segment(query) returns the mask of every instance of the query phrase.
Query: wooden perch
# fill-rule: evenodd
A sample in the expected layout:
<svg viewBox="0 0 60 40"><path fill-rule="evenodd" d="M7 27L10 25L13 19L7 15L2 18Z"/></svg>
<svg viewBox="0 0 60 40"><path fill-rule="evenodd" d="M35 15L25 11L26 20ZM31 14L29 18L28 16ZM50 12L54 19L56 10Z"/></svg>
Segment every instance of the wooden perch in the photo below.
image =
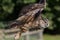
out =
<svg viewBox="0 0 60 40"><path fill-rule="evenodd" d="M19 32L21 30L19 29L8 29L3 31L4 33L8 33Z"/></svg>

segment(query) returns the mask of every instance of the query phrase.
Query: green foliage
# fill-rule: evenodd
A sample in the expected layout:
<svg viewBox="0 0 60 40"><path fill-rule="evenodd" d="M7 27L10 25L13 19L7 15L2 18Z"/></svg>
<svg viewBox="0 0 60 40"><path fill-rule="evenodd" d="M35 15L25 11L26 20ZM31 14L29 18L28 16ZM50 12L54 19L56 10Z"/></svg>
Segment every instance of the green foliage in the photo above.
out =
<svg viewBox="0 0 60 40"><path fill-rule="evenodd" d="M32 3L36 1L37 0L24 0L24 3Z"/></svg>
<svg viewBox="0 0 60 40"><path fill-rule="evenodd" d="M0 19L3 19L4 20L8 15L9 14L13 12L14 6L14 2L13 4L12 0L4 0L0 1Z"/></svg>
<svg viewBox="0 0 60 40"><path fill-rule="evenodd" d="M3 23L4 22L0 22L0 29L3 28L4 28L8 25Z"/></svg>

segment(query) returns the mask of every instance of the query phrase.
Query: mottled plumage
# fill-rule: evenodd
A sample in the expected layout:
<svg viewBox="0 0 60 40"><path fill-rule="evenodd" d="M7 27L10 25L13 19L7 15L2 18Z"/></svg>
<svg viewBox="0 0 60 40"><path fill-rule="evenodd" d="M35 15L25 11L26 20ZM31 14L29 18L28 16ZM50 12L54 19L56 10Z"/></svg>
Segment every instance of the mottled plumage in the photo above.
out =
<svg viewBox="0 0 60 40"><path fill-rule="evenodd" d="M31 28L36 28L34 27L42 28L46 28L48 25L48 20L43 18L41 15L42 12L45 7L46 0L41 0L43 1L40 0L41 2L33 4L31 4L23 8L20 12L19 17L15 20L16 21L11 23L13 24L9 25L14 28L20 28L20 32L18 34L17 36L16 34L15 40L16 39L18 39L20 37L22 32L25 32ZM16 37L18 36L18 38Z"/></svg>

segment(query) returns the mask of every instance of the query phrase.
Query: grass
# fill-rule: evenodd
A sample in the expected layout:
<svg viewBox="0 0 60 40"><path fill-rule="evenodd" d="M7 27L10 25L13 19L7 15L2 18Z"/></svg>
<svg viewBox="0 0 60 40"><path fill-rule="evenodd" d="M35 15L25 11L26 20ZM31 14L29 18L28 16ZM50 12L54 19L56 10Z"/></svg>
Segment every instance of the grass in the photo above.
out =
<svg viewBox="0 0 60 40"><path fill-rule="evenodd" d="M60 40L60 35L48 35L46 34L43 36L44 40ZM30 40L37 40L38 38L35 34L34 36L30 36ZM10 37L12 38L4 38L4 40L14 40L14 38ZM25 37L21 38L21 40L25 40L23 38Z"/></svg>
<svg viewBox="0 0 60 40"><path fill-rule="evenodd" d="M60 35L44 35L44 40L60 40Z"/></svg>
<svg viewBox="0 0 60 40"><path fill-rule="evenodd" d="M43 37L43 40L60 40L60 35L49 35L45 34ZM35 37L31 37L32 40L37 40L36 37L35 35Z"/></svg>

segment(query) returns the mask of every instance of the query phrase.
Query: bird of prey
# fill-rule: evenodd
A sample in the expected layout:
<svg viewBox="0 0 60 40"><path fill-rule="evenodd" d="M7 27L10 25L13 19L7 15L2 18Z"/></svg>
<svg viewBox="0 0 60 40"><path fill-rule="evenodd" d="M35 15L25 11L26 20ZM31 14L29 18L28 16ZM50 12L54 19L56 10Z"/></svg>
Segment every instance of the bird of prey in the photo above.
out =
<svg viewBox="0 0 60 40"><path fill-rule="evenodd" d="M28 5L23 8L22 9L20 12L19 17L15 20L16 21L11 23L11 27L20 28L20 33L19 31L15 38L15 40L19 39L19 37L20 37L22 32L26 32L28 29L37 27L42 28L46 28L48 25L48 20L43 18L41 15L41 14L44 9L46 5L46 0L40 0L39 3L36 3Z"/></svg>

